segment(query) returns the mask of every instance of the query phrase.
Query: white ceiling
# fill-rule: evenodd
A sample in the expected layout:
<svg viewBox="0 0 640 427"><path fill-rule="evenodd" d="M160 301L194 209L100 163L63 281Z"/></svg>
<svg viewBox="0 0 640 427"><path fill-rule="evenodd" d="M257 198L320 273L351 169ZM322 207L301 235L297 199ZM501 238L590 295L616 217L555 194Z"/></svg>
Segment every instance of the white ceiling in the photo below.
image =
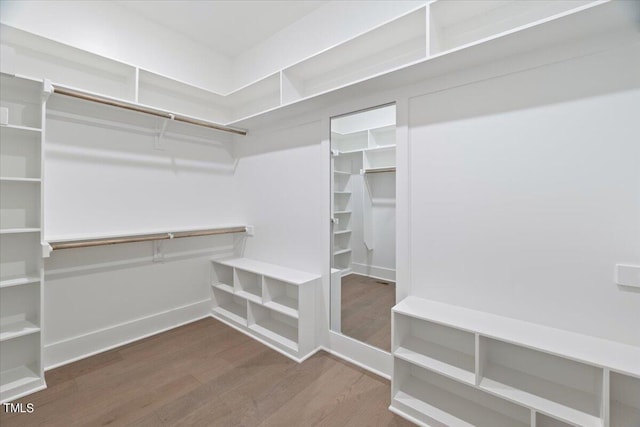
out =
<svg viewBox="0 0 640 427"><path fill-rule="evenodd" d="M184 34L207 45L216 51L230 57L235 57L328 2L327 0L317 1L302 1L298 0L280 1L259 1L239 0L231 1L191 0L122 0L118 3L157 23Z"/></svg>

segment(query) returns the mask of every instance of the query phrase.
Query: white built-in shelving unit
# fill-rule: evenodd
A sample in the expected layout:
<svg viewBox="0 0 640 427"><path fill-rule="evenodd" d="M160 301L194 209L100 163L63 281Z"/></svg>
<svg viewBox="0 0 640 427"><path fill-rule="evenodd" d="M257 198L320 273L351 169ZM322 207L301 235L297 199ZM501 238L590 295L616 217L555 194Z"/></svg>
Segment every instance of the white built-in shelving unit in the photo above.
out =
<svg viewBox="0 0 640 427"><path fill-rule="evenodd" d="M315 297L320 276L275 265L244 258L212 260L212 297L213 303L212 316L222 321L297 361L302 361L311 355L317 348L315 341Z"/></svg>
<svg viewBox="0 0 640 427"><path fill-rule="evenodd" d="M3 25L3 43L15 50L15 73L50 80L56 84L225 125L245 128L295 112L298 105L307 101L309 106L320 106L323 95L329 103L336 99L328 95L349 87L384 89L398 86L533 49L538 49L612 32L633 31L638 25L634 19L640 7L637 2L597 0L553 1L458 1L438 0L427 4L228 93L220 93L142 68L91 53ZM386 137L382 128L375 137L381 141Z"/></svg>
<svg viewBox="0 0 640 427"><path fill-rule="evenodd" d="M408 297L393 308L393 326L392 349L394 363L391 410L421 425L476 426L523 426L630 427L640 425L640 349L632 346L415 297Z"/></svg>
<svg viewBox="0 0 640 427"><path fill-rule="evenodd" d="M46 98L43 81L2 74L0 78L0 104L8 110L8 123L0 126L0 167L2 175L0 181L0 401L5 402L36 391L45 387L42 353L43 338L42 332L43 273L41 244L42 169L42 148L44 121L44 105Z"/></svg>

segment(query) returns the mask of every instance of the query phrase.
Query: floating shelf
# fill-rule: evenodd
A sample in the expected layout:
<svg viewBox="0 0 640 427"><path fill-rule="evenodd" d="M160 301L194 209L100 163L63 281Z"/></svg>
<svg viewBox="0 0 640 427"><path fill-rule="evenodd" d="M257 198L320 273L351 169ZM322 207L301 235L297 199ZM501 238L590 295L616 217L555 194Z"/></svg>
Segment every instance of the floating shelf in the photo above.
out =
<svg viewBox="0 0 640 427"><path fill-rule="evenodd" d="M347 215L352 213L352 211L348 210L344 210L340 211L334 211L333 213L337 215Z"/></svg>
<svg viewBox="0 0 640 427"><path fill-rule="evenodd" d="M345 234L352 233L352 230L348 229L349 230L340 230L334 231L334 235L340 235Z"/></svg>
<svg viewBox="0 0 640 427"><path fill-rule="evenodd" d="M334 170L334 174L339 175L343 175L350 176L351 174L351 173L346 171Z"/></svg>

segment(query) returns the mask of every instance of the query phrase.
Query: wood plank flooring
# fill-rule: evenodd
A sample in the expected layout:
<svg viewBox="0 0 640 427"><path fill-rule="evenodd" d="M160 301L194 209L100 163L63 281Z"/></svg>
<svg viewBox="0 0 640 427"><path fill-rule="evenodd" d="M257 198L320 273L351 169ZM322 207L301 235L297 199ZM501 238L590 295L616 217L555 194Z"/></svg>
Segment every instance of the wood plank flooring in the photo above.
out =
<svg viewBox="0 0 640 427"><path fill-rule="evenodd" d="M380 283L381 280L355 274L350 274L342 278L341 313L341 326L343 334L381 349L389 353L391 349L391 309L395 304L395 283L389 282Z"/></svg>
<svg viewBox="0 0 640 427"><path fill-rule="evenodd" d="M390 382L321 351L300 365L254 340L210 317L190 324L47 372L47 389L18 400L24 403L34 403L35 411L31 414L0 414L1 427L28 426L286 426L409 426L414 425L388 411L390 396Z"/></svg>

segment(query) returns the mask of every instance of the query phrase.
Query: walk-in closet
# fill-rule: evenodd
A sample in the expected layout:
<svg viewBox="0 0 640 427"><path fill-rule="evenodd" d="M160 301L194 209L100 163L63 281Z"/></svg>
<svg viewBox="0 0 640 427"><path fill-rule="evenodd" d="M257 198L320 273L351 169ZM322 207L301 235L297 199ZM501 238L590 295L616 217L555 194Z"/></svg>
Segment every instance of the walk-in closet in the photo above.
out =
<svg viewBox="0 0 640 427"><path fill-rule="evenodd" d="M347 1L1 0L0 11L0 426L209 426L640 427L640 0L489 0Z"/></svg>

